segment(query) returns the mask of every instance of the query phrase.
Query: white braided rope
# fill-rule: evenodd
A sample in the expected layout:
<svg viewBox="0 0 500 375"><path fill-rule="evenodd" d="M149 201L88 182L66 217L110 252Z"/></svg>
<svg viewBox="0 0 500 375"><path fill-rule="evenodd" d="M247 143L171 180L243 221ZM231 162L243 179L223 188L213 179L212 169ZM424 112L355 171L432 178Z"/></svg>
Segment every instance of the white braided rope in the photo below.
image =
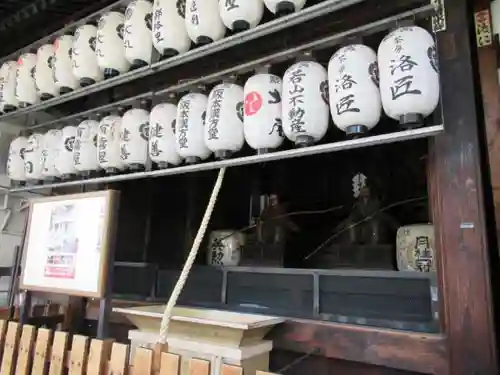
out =
<svg viewBox="0 0 500 375"><path fill-rule="evenodd" d="M185 284L195 260L216 203L219 192L221 188L226 168L224 167L219 170L218 176L200 226L185 264L177 282L173 290L165 309L163 315L158 339L158 343L163 344L167 343L167 337L169 325L173 309L185 285Z"/></svg>

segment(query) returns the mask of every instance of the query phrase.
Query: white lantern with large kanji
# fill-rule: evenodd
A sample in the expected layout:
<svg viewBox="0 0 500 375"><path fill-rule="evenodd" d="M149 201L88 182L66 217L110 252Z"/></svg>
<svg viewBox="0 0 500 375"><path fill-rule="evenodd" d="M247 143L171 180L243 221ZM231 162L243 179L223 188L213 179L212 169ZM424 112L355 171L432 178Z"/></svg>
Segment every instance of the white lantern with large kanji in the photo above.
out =
<svg viewBox="0 0 500 375"><path fill-rule="evenodd" d="M155 0L153 7L153 14L152 31L153 45L163 59L174 56L178 54L187 52L190 48L191 44L191 40L187 34L185 18L185 1L173 0Z"/></svg>
<svg viewBox="0 0 500 375"><path fill-rule="evenodd" d="M424 119L433 113L439 103L440 89L437 58L435 41L430 33L423 28L416 26L399 27L386 36L381 43L378 50L378 59L380 75L380 88L382 103L385 113L390 117L399 121L403 128L422 126Z"/></svg>
<svg viewBox="0 0 500 375"><path fill-rule="evenodd" d="M103 73L98 64L96 53L97 26L87 24L79 27L75 32L71 56L72 56L73 69L73 73L77 78L81 86L88 86L102 80L104 77Z"/></svg>
<svg viewBox="0 0 500 375"><path fill-rule="evenodd" d="M176 126L175 130L177 151L181 157L185 159L187 163L195 163L208 158L211 153L207 147L204 140L206 111L208 102L208 97L201 93L191 93L182 97L179 102L177 107Z"/></svg>
<svg viewBox="0 0 500 375"><path fill-rule="evenodd" d="M175 132L177 112L177 106L172 103L162 103L155 106L152 110L150 116L149 154L152 161L156 163L161 168L166 168L170 165L178 166L182 161L182 159L177 151L176 144Z"/></svg>
<svg viewBox="0 0 500 375"><path fill-rule="evenodd" d="M35 104L39 101L39 98L35 82L35 70L37 59L36 54L30 53L25 53L18 58L17 67L16 90L16 97L20 107L26 107Z"/></svg>
<svg viewBox="0 0 500 375"><path fill-rule="evenodd" d="M0 69L0 112L4 112L6 113L11 112L17 109L18 105L18 101L16 97L17 66L17 62L13 61L8 61L3 63Z"/></svg>
<svg viewBox="0 0 500 375"><path fill-rule="evenodd" d="M112 11L105 14L99 19L96 44L96 50L97 62L100 68L104 73L105 79L110 78L126 72L130 69L130 62L125 58L124 35L124 24L125 16L120 12L116 11Z"/></svg>
<svg viewBox="0 0 500 375"><path fill-rule="evenodd" d="M78 125L73 154L73 160L75 168L78 172L84 175L89 175L93 172L99 169L97 146L97 135L99 126L99 122L95 120L85 120Z"/></svg>
<svg viewBox="0 0 500 375"><path fill-rule="evenodd" d="M25 156L25 152L28 147L28 138L20 136L14 139L10 144L7 165L7 174L10 180L15 183L22 183L26 181L25 164L24 158Z"/></svg>
<svg viewBox="0 0 500 375"><path fill-rule="evenodd" d="M284 135L282 125L282 79L276 75L265 73L259 73L249 78L246 82L244 88L244 133L246 142L254 149L261 153L267 152L270 149L278 148L283 143Z"/></svg>
<svg viewBox="0 0 500 375"><path fill-rule="evenodd" d="M321 140L325 135L328 129L329 116L327 71L320 63L313 61L300 61L289 67L285 73L283 80L283 101L282 105L283 129L285 136L299 147L311 145Z"/></svg>
<svg viewBox="0 0 500 375"><path fill-rule="evenodd" d="M42 153L43 157L42 164L42 174L45 180L52 180L60 175L56 167L56 162L59 156L59 151L62 138L62 131L58 129L52 129L44 134L43 141L43 149Z"/></svg>
<svg viewBox="0 0 500 375"><path fill-rule="evenodd" d="M134 108L129 110L123 115L122 119L120 137L120 153L122 161L127 168L134 170L142 169L146 165L148 158L149 123L150 112L141 108Z"/></svg>
<svg viewBox="0 0 500 375"><path fill-rule="evenodd" d="M70 178L77 173L73 160L74 146L77 133L77 126L66 126L61 131L62 135L59 143L58 152L58 156L55 162L55 167L62 179Z"/></svg>
<svg viewBox="0 0 500 375"><path fill-rule="evenodd" d="M59 91L55 85L53 70L53 66L55 57L55 52L52 44L45 44L40 47L37 52L37 61L35 69L35 82L41 100L47 100L59 95Z"/></svg>
<svg viewBox="0 0 500 375"><path fill-rule="evenodd" d="M152 12L153 6L151 2L146 0L135 0L130 3L127 8L125 13L124 36L125 56L132 68L136 68L145 66L151 63L153 48L151 34Z"/></svg>
<svg viewBox="0 0 500 375"><path fill-rule="evenodd" d="M122 118L118 115L113 114L103 117L99 124L97 143L98 151L98 161L100 168L111 174L118 172L124 168L124 164L121 158L120 151L120 135Z"/></svg>
<svg viewBox="0 0 500 375"><path fill-rule="evenodd" d="M259 24L262 19L264 12L264 5L263 0L228 0L219 2L219 10L221 18L226 27L233 31L239 32L254 28Z"/></svg>
<svg viewBox="0 0 500 375"><path fill-rule="evenodd" d="M54 82L59 94L65 94L79 88L79 81L73 73L72 53L73 41L73 35L62 35L54 41L54 59L53 68Z"/></svg>
<svg viewBox="0 0 500 375"><path fill-rule="evenodd" d="M224 37L226 29L221 19L219 12L219 5L218 0L186 0L186 11L185 20L187 32L192 41L198 45L204 45L221 39Z"/></svg>
<svg viewBox="0 0 500 375"><path fill-rule="evenodd" d="M353 44L342 48L335 53L330 60L328 68L330 111L335 125L349 136L358 136L367 132L379 123L381 112L381 102L378 84L378 70L376 53L369 47L359 44Z"/></svg>
<svg viewBox="0 0 500 375"><path fill-rule="evenodd" d="M276 16L281 16L293 13L299 11L304 8L307 0L263 0L266 6L272 13L278 15Z"/></svg>
<svg viewBox="0 0 500 375"><path fill-rule="evenodd" d="M25 174L26 180L39 181L43 179L43 144L44 136L39 133L34 133L28 137L28 145L25 151L24 156Z"/></svg>
<svg viewBox="0 0 500 375"><path fill-rule="evenodd" d="M217 159L223 159L227 158L242 148L244 143L243 118L244 118L243 109L244 94L243 87L233 83L222 83L214 87L211 92L208 99L206 120L205 125L205 143L208 149L212 151Z"/></svg>

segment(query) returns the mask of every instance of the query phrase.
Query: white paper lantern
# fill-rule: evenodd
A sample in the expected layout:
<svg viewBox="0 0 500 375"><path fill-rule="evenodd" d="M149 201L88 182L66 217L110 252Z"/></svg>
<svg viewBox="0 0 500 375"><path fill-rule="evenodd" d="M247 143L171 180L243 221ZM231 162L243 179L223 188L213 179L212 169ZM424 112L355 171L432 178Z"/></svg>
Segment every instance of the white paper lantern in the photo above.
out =
<svg viewBox="0 0 500 375"><path fill-rule="evenodd" d="M378 84L378 70L376 53L369 47L359 44L345 46L335 53L330 60L328 67L329 90L330 108L333 120L336 126L351 136L355 136L365 133L378 124L381 114L381 102Z"/></svg>
<svg viewBox="0 0 500 375"><path fill-rule="evenodd" d="M153 7L152 38L154 47L163 58L167 57L171 57L181 53L187 52L190 48L191 44L191 40L188 35L186 30L185 15L185 2L177 0L155 0Z"/></svg>
<svg viewBox="0 0 500 375"><path fill-rule="evenodd" d="M63 35L56 39L54 43L54 61L53 68L54 82L60 94L64 94L73 91L79 87L79 81L73 73L72 53L73 41L73 36L69 35Z"/></svg>
<svg viewBox="0 0 500 375"><path fill-rule="evenodd" d="M113 11L105 14L99 19L98 26L96 48L97 61L99 66L104 73L105 78L110 78L126 72L130 69L130 64L125 56L125 50L123 38L124 36L124 23L125 17L121 12Z"/></svg>
<svg viewBox="0 0 500 375"><path fill-rule="evenodd" d="M299 11L304 8L305 4L306 4L306 0L264 0L266 7L274 14L281 16L293 13Z"/></svg>
<svg viewBox="0 0 500 375"><path fill-rule="evenodd" d="M283 143L284 135L282 125L282 82L281 78L275 75L264 73L253 75L244 85L244 133L246 142L254 149L262 153L267 151L267 149L273 149L278 147Z"/></svg>
<svg viewBox="0 0 500 375"><path fill-rule="evenodd" d="M244 31L256 27L262 19L264 11L264 5L263 0L234 0L230 1L219 1L220 13L221 18L226 27L234 31Z"/></svg>
<svg viewBox="0 0 500 375"><path fill-rule="evenodd" d="M59 172L56 167L56 162L59 156L59 150L61 145L62 137L62 131L57 129L52 129L45 133L43 138L42 165L42 174L45 180L50 180L59 176Z"/></svg>
<svg viewBox="0 0 500 375"><path fill-rule="evenodd" d="M135 0L129 4L125 12L124 35L125 56L133 68L145 66L151 63L152 53L151 22L152 24L152 4L146 0Z"/></svg>
<svg viewBox="0 0 500 375"><path fill-rule="evenodd" d="M225 28L220 16L218 0L186 0L186 13L185 20L187 33L193 42L199 45L204 45L222 39L225 34Z"/></svg>
<svg viewBox="0 0 500 375"><path fill-rule="evenodd" d="M283 130L287 138L299 146L307 146L319 141L324 137L327 131L329 119L327 70L320 64L313 61L301 61L289 67L285 73L283 80L283 101L282 106L283 126Z"/></svg>
<svg viewBox="0 0 500 375"><path fill-rule="evenodd" d="M53 70L55 54L54 48L52 44L45 44L40 47L37 52L37 61L35 71L35 82L41 100L47 100L59 95L59 92L55 85Z"/></svg>
<svg viewBox="0 0 500 375"><path fill-rule="evenodd" d="M149 121L149 113L146 109L134 108L125 113L122 119L120 137L120 152L121 158L125 166L131 169L140 169L146 165L148 158Z"/></svg>
<svg viewBox="0 0 500 375"><path fill-rule="evenodd" d="M0 111L5 113L13 111L17 109L18 103L16 96L17 65L17 62L13 61L8 61L1 65L0 72Z"/></svg>
<svg viewBox="0 0 500 375"><path fill-rule="evenodd" d="M93 25L88 24L81 26L75 31L74 40L71 56L72 56L73 69L73 73L79 81L81 86L88 86L102 80L104 77L103 73L98 64L96 53L95 54L96 48L97 28Z"/></svg>
<svg viewBox="0 0 500 375"><path fill-rule="evenodd" d="M120 154L120 134L122 117L115 115L110 115L103 118L100 122L99 127L97 145L98 143L98 158L99 166L108 173L116 173L123 169L124 166Z"/></svg>
<svg viewBox="0 0 500 375"><path fill-rule="evenodd" d="M182 161L182 159L177 152L176 145L175 131L177 111L177 106L171 103L163 103L155 106L152 110L150 116L149 154L152 161L158 164L159 168L165 168L169 165L179 165Z"/></svg>
<svg viewBox="0 0 500 375"><path fill-rule="evenodd" d="M59 153L57 158L55 161L55 165L56 169L61 177L65 179L68 178L77 173L73 160L74 146L77 133L77 126L67 126L62 129L62 136L58 147Z"/></svg>
<svg viewBox="0 0 500 375"><path fill-rule="evenodd" d="M244 92L242 87L233 83L223 83L214 87L211 92L208 99L206 120L205 127L205 143L209 150L215 153L215 157L219 159L227 158L233 153L239 151L242 147L244 143L243 118L243 108Z"/></svg>
<svg viewBox="0 0 500 375"><path fill-rule="evenodd" d="M97 146L97 137L99 122L95 120L85 120L79 124L77 128L77 132L74 145L73 158L74 166L77 171L86 175L90 174L91 172L99 169Z"/></svg>
<svg viewBox="0 0 500 375"><path fill-rule="evenodd" d="M25 163L24 159L25 155L25 152L28 147L28 139L25 137L18 137L12 141L10 145L9 150L7 165L7 172L9 179L17 183L26 181L25 168Z"/></svg>
<svg viewBox="0 0 500 375"><path fill-rule="evenodd" d="M17 65L16 88L16 96L20 107L25 107L37 103L39 99L35 83L35 79L34 77L37 58L35 54L31 53L25 53L18 60Z"/></svg>
<svg viewBox="0 0 500 375"><path fill-rule="evenodd" d="M31 180L38 181L43 179L43 163L42 165L43 157L43 135L38 133L34 133L28 137L28 145L24 153L25 157L24 159L25 163L25 174L26 180Z"/></svg>
<svg viewBox="0 0 500 375"><path fill-rule="evenodd" d="M411 26L398 28L386 36L381 43L378 50L378 58L380 74L380 88L383 107L386 114L390 117L399 121L403 128L423 125L424 118L432 114L439 102L440 87L435 43L431 34L421 27Z"/></svg>
<svg viewBox="0 0 500 375"><path fill-rule="evenodd" d="M177 106L176 129L176 145L179 155L185 159L187 163L195 163L201 160L207 159L211 153L205 144L204 139L204 129L208 97L200 93L190 93L181 98Z"/></svg>

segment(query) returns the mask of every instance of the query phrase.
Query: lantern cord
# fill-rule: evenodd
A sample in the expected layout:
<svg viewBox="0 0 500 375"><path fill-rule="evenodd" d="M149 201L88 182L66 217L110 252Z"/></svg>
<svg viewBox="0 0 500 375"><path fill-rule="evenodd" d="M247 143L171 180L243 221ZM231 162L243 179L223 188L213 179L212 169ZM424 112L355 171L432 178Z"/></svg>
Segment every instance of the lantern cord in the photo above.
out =
<svg viewBox="0 0 500 375"><path fill-rule="evenodd" d="M420 201L425 200L429 197L426 196L422 196L424 197L412 198L401 201L396 202L382 208L373 214L338 231L334 233L321 244L306 256L305 255L304 260L308 259L317 253L330 243L330 242L341 234L353 228L370 220L379 214L392 208L402 205L406 204Z"/></svg>
<svg viewBox="0 0 500 375"><path fill-rule="evenodd" d="M158 339L158 343L163 344L167 343L167 337L170 320L172 315L173 309L185 285L185 284L195 260L207 228L217 200L222 184L226 169L225 167L220 169L209 201L201 223L189 254L179 277L164 311L161 323L160 331Z"/></svg>

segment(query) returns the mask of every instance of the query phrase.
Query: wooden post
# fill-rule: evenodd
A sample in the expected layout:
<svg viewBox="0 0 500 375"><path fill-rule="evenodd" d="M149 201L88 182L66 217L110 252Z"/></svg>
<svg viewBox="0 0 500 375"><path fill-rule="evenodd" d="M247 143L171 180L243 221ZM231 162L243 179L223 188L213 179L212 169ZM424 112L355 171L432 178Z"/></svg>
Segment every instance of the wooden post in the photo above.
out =
<svg viewBox="0 0 500 375"><path fill-rule="evenodd" d="M476 105L473 64L471 47L474 37L468 27L473 24L473 17L468 8L466 0L447 1L447 30L437 34L439 54L445 133L431 141L430 165L430 188L436 234L441 298L443 307L441 312L449 356L449 374L456 375L485 374L498 374L495 336L492 313L492 302L488 253L488 237L486 231L486 218L483 191L484 178L481 167L481 118L478 122L478 109Z"/></svg>

